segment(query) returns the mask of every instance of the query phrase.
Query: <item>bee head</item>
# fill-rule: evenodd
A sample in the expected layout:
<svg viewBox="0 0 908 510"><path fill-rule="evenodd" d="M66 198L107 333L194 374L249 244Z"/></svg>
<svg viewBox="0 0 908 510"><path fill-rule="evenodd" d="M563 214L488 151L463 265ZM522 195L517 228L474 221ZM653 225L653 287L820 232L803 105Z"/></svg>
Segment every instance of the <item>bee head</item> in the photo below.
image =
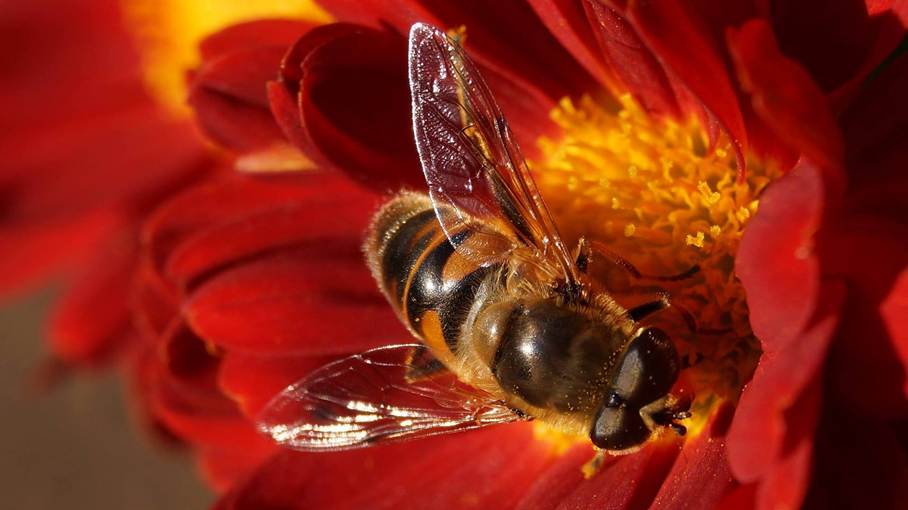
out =
<svg viewBox="0 0 908 510"><path fill-rule="evenodd" d="M682 435L685 431L684 427L674 421L688 417L689 402L675 402L667 394L676 381L680 370L679 357L668 335L657 328L642 328L625 349L606 388L605 398L596 413L590 433L591 440L598 447L609 450L625 450L638 446L647 440L657 426L669 426Z"/></svg>

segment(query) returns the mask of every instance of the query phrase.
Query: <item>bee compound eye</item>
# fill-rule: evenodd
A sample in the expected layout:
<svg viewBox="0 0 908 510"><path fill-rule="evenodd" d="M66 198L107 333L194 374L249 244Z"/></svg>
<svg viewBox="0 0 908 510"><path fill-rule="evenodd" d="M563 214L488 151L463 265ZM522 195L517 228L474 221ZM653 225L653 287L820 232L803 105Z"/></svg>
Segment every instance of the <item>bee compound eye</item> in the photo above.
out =
<svg viewBox="0 0 908 510"><path fill-rule="evenodd" d="M590 438L594 445L600 448L608 450L622 450L640 445L648 439L651 432L644 422L640 415L639 409L623 407L610 407L603 405L596 414L596 418L590 431Z"/></svg>
<svg viewBox="0 0 908 510"><path fill-rule="evenodd" d="M667 334L656 328L646 328L632 340L626 349L613 377L609 391L619 396L625 401L638 407L644 406L665 396L677 380L680 368L679 358L674 346Z"/></svg>

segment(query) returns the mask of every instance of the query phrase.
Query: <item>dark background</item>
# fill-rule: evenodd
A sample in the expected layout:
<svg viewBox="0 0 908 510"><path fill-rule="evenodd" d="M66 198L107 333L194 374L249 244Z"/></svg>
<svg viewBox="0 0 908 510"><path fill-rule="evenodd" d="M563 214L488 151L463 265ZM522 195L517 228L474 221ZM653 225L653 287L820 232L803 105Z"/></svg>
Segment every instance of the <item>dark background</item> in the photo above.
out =
<svg viewBox="0 0 908 510"><path fill-rule="evenodd" d="M199 480L188 455L163 448L147 438L128 414L121 385L114 371L71 377L46 394L38 395L29 390L28 380L34 369L44 358L42 339L44 313L51 302L52 291L43 292L26 297L0 308L0 462L0 507L19 510L70 509L200 509L208 507L212 497Z"/></svg>

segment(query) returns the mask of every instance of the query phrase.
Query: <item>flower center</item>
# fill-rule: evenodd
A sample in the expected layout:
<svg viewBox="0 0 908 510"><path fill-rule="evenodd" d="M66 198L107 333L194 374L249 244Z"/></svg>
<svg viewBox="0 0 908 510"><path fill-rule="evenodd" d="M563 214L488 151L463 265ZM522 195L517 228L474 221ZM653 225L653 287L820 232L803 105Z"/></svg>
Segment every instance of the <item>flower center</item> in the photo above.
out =
<svg viewBox="0 0 908 510"><path fill-rule="evenodd" d="M228 26L250 20L273 18L288 18L327 22L330 17L312 0L258 0L254 1L238 0L217 1L205 0L124 0L122 4L126 19L136 37L142 60L145 79L151 91L160 102L178 114L187 115L189 111L186 102L186 72L199 64L198 44L204 38Z"/></svg>
<svg viewBox="0 0 908 510"><path fill-rule="evenodd" d="M676 283L635 278L618 263L594 258L593 275L626 308L657 299L661 292L667 292L673 306L648 317L643 322L660 326L672 336L685 365L691 366L682 375L695 394L692 433L705 422L710 410L721 400L735 400L755 369L761 349L750 327L745 291L734 273L735 258L745 228L757 209L760 192L781 172L773 163L748 156L746 178L739 182L735 153L729 139L722 134L712 150L701 126L695 119L684 123L651 117L628 95L619 98L617 107L604 106L587 97L575 103L566 98L550 114L561 130L559 139L542 138L539 142L540 156L531 164L541 191L567 243L583 238L596 241L646 275L678 275L697 265L699 272Z"/></svg>

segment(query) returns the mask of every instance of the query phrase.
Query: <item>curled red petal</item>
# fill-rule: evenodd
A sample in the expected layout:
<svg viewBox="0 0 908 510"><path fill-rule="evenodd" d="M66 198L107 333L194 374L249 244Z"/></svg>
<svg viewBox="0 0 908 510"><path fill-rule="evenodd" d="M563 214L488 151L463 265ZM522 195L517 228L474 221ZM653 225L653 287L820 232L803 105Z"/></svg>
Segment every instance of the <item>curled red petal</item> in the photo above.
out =
<svg viewBox="0 0 908 510"><path fill-rule="evenodd" d="M739 168L744 169L744 157L748 149L748 138L736 94L721 54L702 26L681 3L675 0L666 0L658 2L631 2L628 8L628 17L642 38L666 69L670 70L728 135L735 147Z"/></svg>
<svg viewBox="0 0 908 510"><path fill-rule="evenodd" d="M738 29L730 29L727 38L741 84L750 95L754 111L776 135L779 141L796 149L839 179L843 163L843 146L842 135L829 107L826 97L807 72L797 63L781 53L776 43L771 27L764 20L751 20Z"/></svg>
<svg viewBox="0 0 908 510"><path fill-rule="evenodd" d="M604 81L605 63L599 50L595 34L591 29L582 1L574 0L528 0L540 19L559 42L592 76L601 77L599 81Z"/></svg>
<svg viewBox="0 0 908 510"><path fill-rule="evenodd" d="M299 39L287 54L282 65L281 78L291 97L297 96L305 138L300 141L313 144L299 147L318 161L326 160L358 180L379 190L398 189L403 183L415 187L424 186L411 131L409 90L407 79L406 41L400 34L343 23L336 23L315 28ZM278 113L287 107L285 103L277 105Z"/></svg>
<svg viewBox="0 0 908 510"><path fill-rule="evenodd" d="M386 510L404 508L442 508L451 510L474 508L511 508L523 494L527 486L549 465L551 455L546 444L533 440L529 425L517 424L461 434L455 439L445 436L400 444L327 454L313 454L285 451L278 454L252 477L223 497L215 507L220 510L261 508L304 509L318 508Z"/></svg>
<svg viewBox="0 0 908 510"><path fill-rule="evenodd" d="M814 310L819 297L820 270L813 246L813 237L820 223L824 205L825 191L820 170L803 160L799 165L773 184L761 198L759 210L746 228L736 261L735 270L747 291L751 325L765 351L778 351L795 339L802 332Z"/></svg>
<svg viewBox="0 0 908 510"><path fill-rule="evenodd" d="M889 293L880 306L880 313L892 340L895 352L904 367L908 367L908 269L903 269L897 278ZM908 399L908 377L903 380L902 391Z"/></svg>
<svg viewBox="0 0 908 510"><path fill-rule="evenodd" d="M282 133L270 112L266 87L268 82L277 78L279 65L286 50L299 36L311 28L312 24L285 20L261 20L232 26L209 37L201 43L202 65L191 77L189 103L193 106L199 126L217 142L236 151L248 151L276 144L283 140Z"/></svg>
<svg viewBox="0 0 908 510"><path fill-rule="evenodd" d="M596 1L589 1L584 4L587 10L608 69L622 87L630 92L649 111L678 118L681 114L681 108L668 74L650 50L645 46L632 26L618 10Z"/></svg>
<svg viewBox="0 0 908 510"><path fill-rule="evenodd" d="M781 465L782 469L791 468L786 463L790 456L789 445L798 445L812 437L820 404L818 388L827 349L838 324L838 314L845 296L844 287L830 282L823 286L823 299L810 327L780 349L772 349L764 352L753 378L742 394L738 408L728 434L728 458L735 477L745 483L759 481L766 477L783 484L790 475L779 478L775 470ZM802 469L799 483L805 483L805 465L799 464Z"/></svg>

